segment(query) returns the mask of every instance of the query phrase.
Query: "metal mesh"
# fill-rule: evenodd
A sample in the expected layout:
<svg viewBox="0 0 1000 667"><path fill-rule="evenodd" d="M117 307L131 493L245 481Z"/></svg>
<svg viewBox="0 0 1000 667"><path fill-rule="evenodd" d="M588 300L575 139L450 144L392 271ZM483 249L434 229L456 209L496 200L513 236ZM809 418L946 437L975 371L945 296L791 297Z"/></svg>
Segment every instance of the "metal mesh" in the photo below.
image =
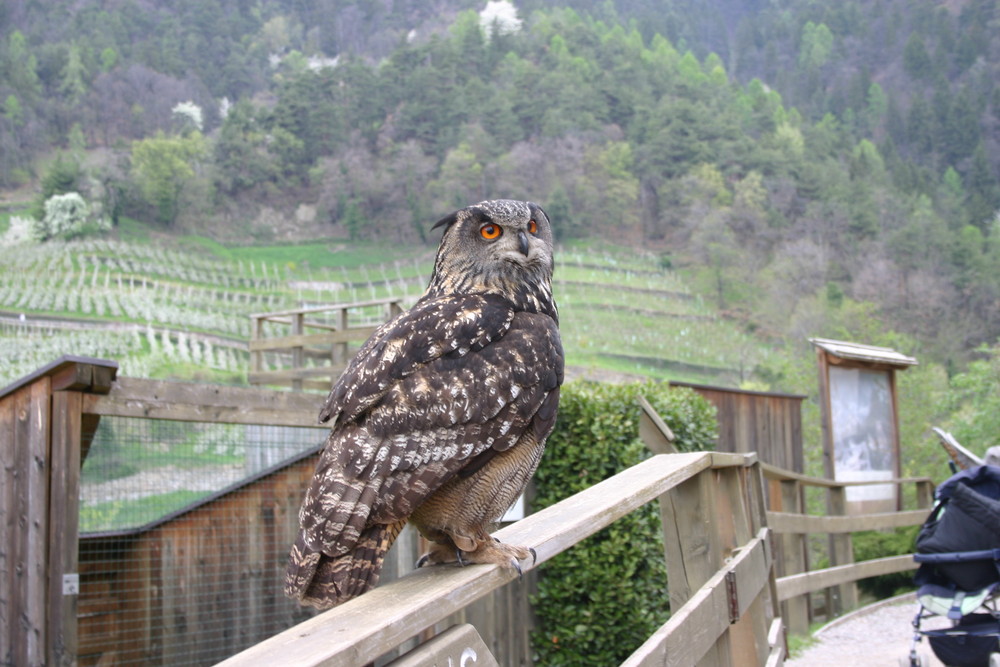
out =
<svg viewBox="0 0 1000 667"><path fill-rule="evenodd" d="M282 595L281 584L288 549L296 531L298 505L315 465L315 454L325 435L325 429L200 423L162 420L103 417L94 435L82 467L80 487L80 594L78 604L79 664L210 665L305 619L310 614Z"/></svg>

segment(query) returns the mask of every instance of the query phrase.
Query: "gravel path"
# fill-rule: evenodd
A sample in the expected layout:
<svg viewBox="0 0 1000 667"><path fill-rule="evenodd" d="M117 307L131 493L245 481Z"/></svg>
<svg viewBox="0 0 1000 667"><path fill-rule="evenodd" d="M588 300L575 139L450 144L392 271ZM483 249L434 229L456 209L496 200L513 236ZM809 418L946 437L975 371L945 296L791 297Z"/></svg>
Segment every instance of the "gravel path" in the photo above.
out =
<svg viewBox="0 0 1000 667"><path fill-rule="evenodd" d="M908 656L912 639L912 620L917 610L917 604L913 592L868 606L837 619L816 632L814 636L817 642L806 649L795 658L785 661L786 667L870 667L897 666L900 659ZM917 646L918 654L929 660L928 667L944 667L934 655L925 638ZM940 627L943 619L936 618L923 621L922 629Z"/></svg>

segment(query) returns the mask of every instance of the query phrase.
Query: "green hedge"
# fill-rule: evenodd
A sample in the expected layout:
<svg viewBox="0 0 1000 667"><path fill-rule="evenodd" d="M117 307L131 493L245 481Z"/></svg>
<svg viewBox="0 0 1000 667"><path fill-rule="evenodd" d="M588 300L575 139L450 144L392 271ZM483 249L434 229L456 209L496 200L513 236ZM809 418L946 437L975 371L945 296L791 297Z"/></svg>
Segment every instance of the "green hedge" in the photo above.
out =
<svg viewBox="0 0 1000 667"><path fill-rule="evenodd" d="M915 550L915 542L920 526L913 526L883 531L865 531L852 534L852 547L854 562L858 562L900 555L912 554ZM915 586L913 582L914 572L908 571L863 579L857 583L861 591L877 599L882 599L913 590Z"/></svg>
<svg viewBox="0 0 1000 667"><path fill-rule="evenodd" d="M538 592L533 601L539 627L531 636L539 665L618 665L670 616L659 511L656 503L650 503L546 563L540 570ZM677 446L682 452L713 449L717 430L714 406L691 390L652 383L619 385L575 382L563 386L557 424L535 477L536 493L532 508L542 509L616 474L650 456L638 433L639 412L638 396L645 396L675 433Z"/></svg>

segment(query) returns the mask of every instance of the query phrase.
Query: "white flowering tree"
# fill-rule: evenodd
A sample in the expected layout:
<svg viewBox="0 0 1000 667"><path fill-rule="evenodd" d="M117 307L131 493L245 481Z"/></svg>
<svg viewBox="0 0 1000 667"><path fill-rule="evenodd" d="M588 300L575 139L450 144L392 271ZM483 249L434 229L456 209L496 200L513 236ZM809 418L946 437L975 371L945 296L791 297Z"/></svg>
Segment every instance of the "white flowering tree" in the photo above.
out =
<svg viewBox="0 0 1000 667"><path fill-rule="evenodd" d="M34 221L31 237L35 240L40 241L52 238L61 238L66 239L83 235L90 231L105 231L111 228L110 219L93 216L91 208L79 193L69 191L69 193L53 195L44 203L44 218L40 221Z"/></svg>
<svg viewBox="0 0 1000 667"><path fill-rule="evenodd" d="M517 15L517 8L508 0L490 0L485 7L479 14L481 27L484 34L488 37L492 36L495 32L502 35L516 33L521 29L522 21Z"/></svg>
<svg viewBox="0 0 1000 667"><path fill-rule="evenodd" d="M179 127L182 133L193 131L201 132L203 128L203 115L201 107L192 101L180 102L172 108L172 116L174 121Z"/></svg>
<svg viewBox="0 0 1000 667"><path fill-rule="evenodd" d="M0 246L15 246L38 241L36 227L40 226L40 222L31 218L15 216L10 218L8 229L0 240Z"/></svg>

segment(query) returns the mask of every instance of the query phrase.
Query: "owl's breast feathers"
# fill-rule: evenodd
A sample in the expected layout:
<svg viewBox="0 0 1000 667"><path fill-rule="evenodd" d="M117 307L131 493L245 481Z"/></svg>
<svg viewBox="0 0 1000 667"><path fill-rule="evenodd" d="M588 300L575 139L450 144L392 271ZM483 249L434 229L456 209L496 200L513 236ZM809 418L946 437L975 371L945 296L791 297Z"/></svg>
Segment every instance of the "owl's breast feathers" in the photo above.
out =
<svg viewBox="0 0 1000 667"><path fill-rule="evenodd" d="M366 526L402 521L430 495L451 478L482 466L492 455L510 448L530 429L541 443L554 427L559 388L563 379L563 353L556 321L547 314L515 310L511 302L496 295L465 295L428 298L384 325L366 343L338 381L321 413L321 420L334 423L300 516L306 546L333 558L354 548Z"/></svg>

